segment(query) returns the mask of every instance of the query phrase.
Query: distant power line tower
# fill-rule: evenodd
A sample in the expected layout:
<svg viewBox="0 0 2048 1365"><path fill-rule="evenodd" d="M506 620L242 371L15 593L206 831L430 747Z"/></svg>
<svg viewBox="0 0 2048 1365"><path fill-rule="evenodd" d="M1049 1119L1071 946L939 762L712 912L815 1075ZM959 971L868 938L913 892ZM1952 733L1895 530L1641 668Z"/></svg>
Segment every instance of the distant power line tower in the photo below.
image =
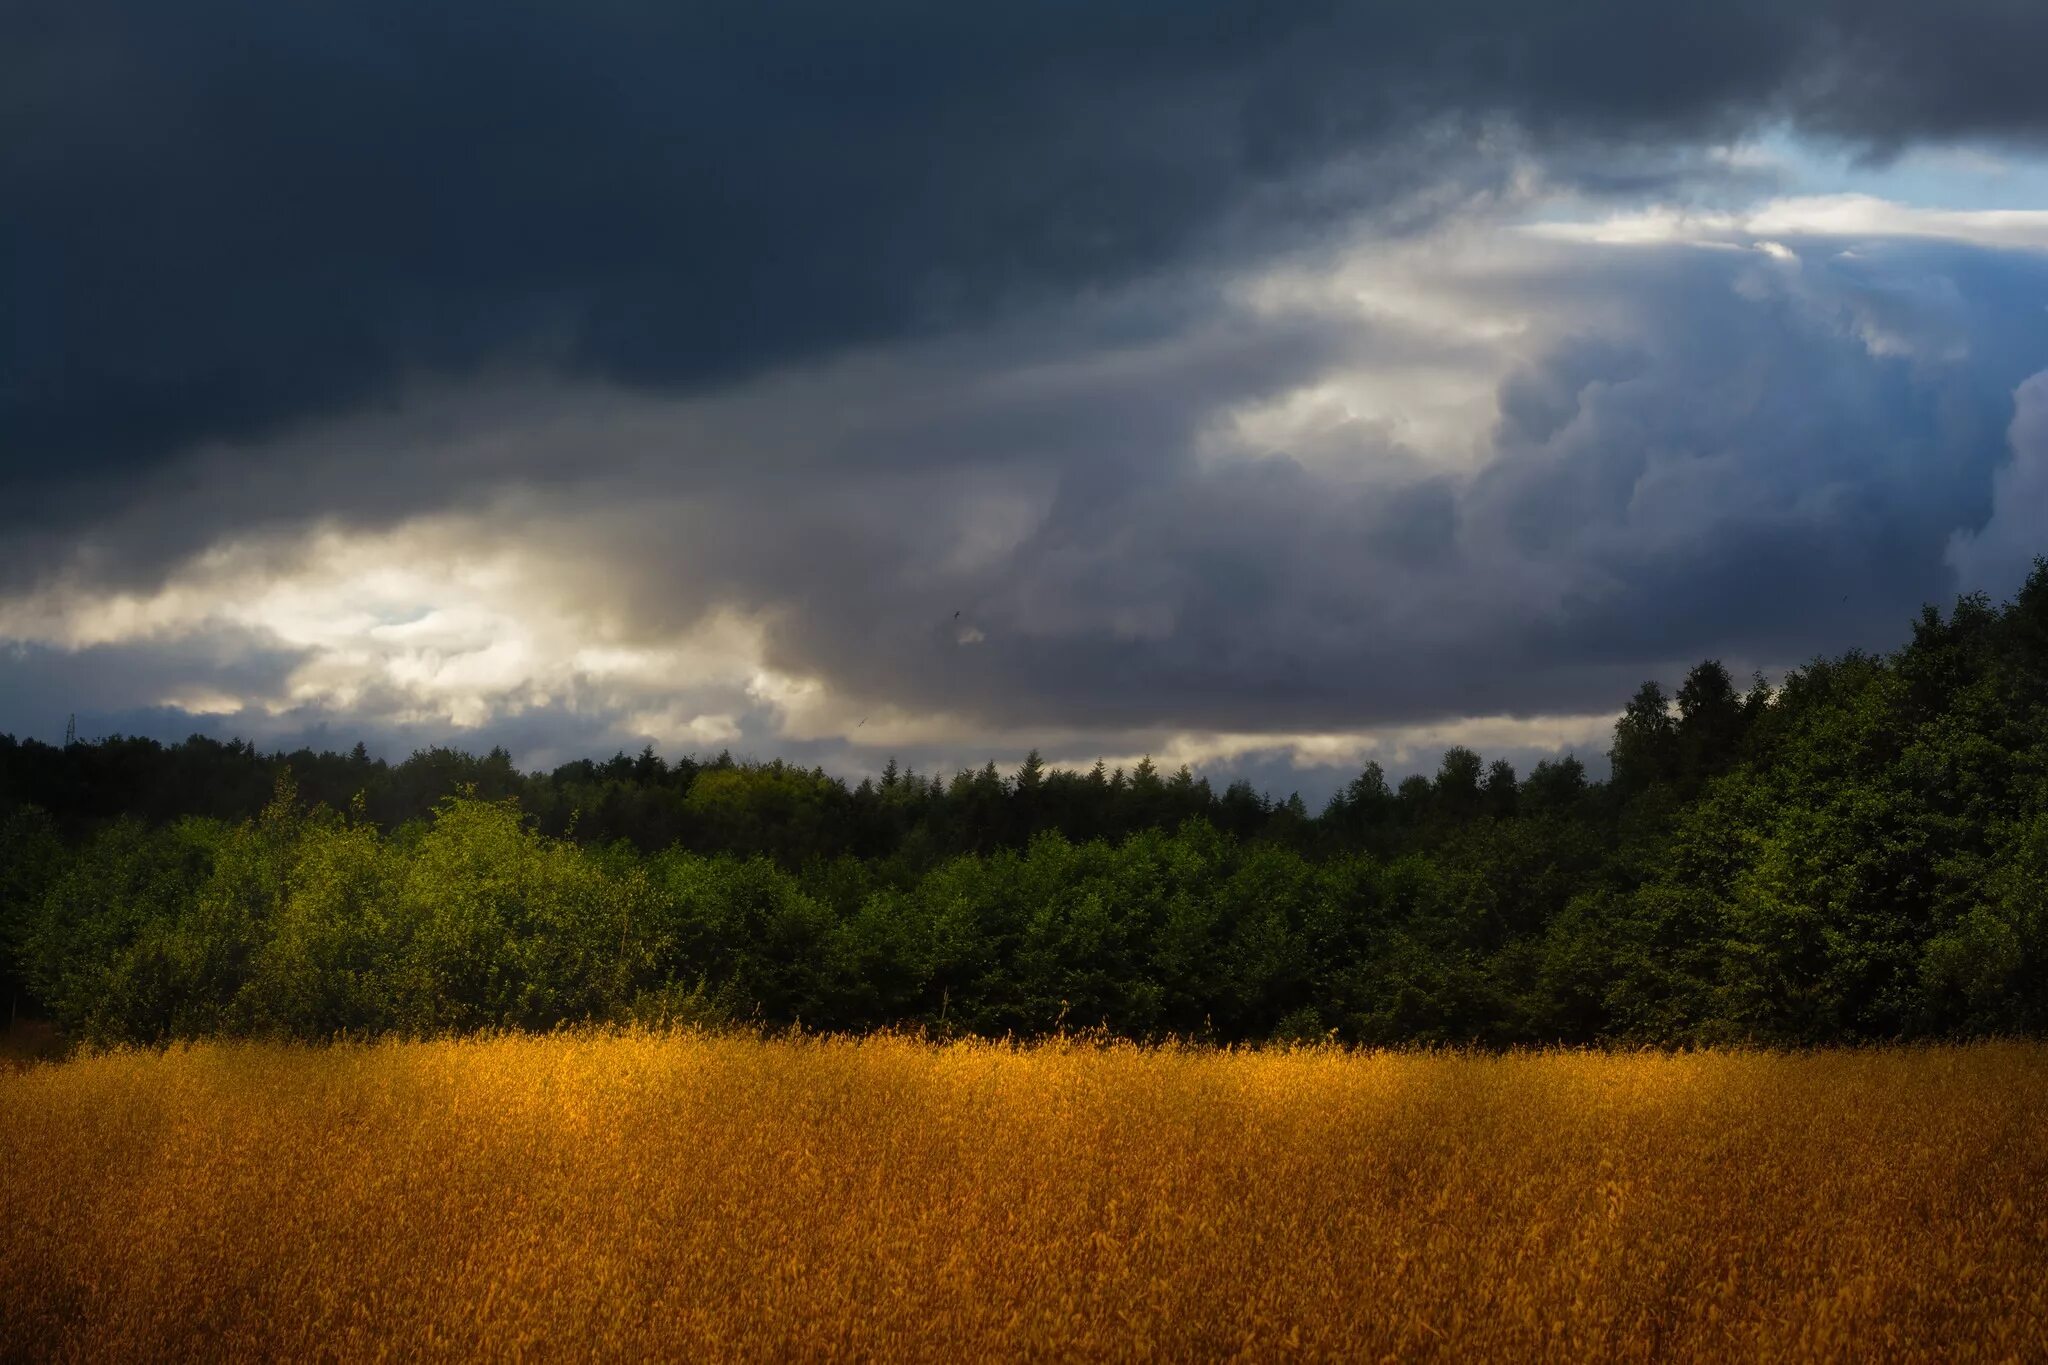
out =
<svg viewBox="0 0 2048 1365"><path fill-rule="evenodd" d="M67 749L77 743L76 718L75 713L71 713L67 720L64 744Z"/></svg>

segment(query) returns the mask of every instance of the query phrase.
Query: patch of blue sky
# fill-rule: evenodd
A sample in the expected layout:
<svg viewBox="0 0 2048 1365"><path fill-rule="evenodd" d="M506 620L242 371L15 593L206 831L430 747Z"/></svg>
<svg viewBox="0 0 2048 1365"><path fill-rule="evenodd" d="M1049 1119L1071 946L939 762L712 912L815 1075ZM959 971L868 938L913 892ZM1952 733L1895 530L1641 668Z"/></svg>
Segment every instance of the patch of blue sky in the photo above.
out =
<svg viewBox="0 0 2048 1365"><path fill-rule="evenodd" d="M1813 141L1779 130L1722 150L1719 159L1732 166L1766 172L1778 184L1773 197L1862 194L1909 206L1961 211L2048 209L2048 157L2031 150L1980 143L1922 144L1879 157L1867 149Z"/></svg>

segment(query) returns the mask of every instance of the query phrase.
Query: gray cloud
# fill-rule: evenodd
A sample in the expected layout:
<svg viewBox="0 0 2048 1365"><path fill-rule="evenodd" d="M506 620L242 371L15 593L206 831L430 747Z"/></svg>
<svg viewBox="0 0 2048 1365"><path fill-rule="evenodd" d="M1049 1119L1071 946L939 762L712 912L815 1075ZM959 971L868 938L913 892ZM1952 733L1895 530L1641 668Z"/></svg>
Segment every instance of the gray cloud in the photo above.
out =
<svg viewBox="0 0 2048 1365"><path fill-rule="evenodd" d="M1820 649L1889 645L1917 605L1952 593L1951 535L1989 519L2018 383L2048 363L2048 260L1952 245L1804 240L1796 264L1751 249L1540 247L1505 269L1499 243L1481 246L1488 304L1547 320L1497 382L1499 416L1476 466L1441 463L1371 421L1310 426L1302 450L1250 441L1230 420L1249 405L1422 358L1477 363L1418 319L1346 322L1342 310L1214 306L1167 329L1116 326L1117 304L1085 327L1068 316L980 333L972 344L901 348L692 400L631 400L610 391L530 392L501 411L475 394L298 444L283 463L247 454L244 475L199 481L189 495L196 522L221 498L265 506L293 479L343 495L368 448L431 502L458 499L479 449L507 468L567 467L549 486L501 488L442 532L453 554L509 550L527 558L550 611L624 645L661 646L723 609L762 623L764 663L794 678L819 678L844 708L950 715L988 735L1083 733L1131 753L1170 730L1323 733L1481 715L1589 714L1616 705L1639 680L1717 654L1739 669L1785 667ZM758 711L742 732L766 752L796 741ZM755 703L732 694L700 697L699 710L738 712ZM633 703L597 690L589 705L617 720ZM1441 286L1452 314L1466 306L1455 267ZM1998 540L2017 535L2007 492Z"/></svg>
<svg viewBox="0 0 2048 1365"><path fill-rule="evenodd" d="M244 632L213 632L169 640L125 642L68 650L26 644L0 645L0 673L7 680L0 709L0 733L61 735L71 715L86 717L86 734L121 732L160 734L167 729L180 737L196 724L195 709L203 699L275 695L304 655L272 640ZM128 723L107 723L110 717L128 717Z"/></svg>
<svg viewBox="0 0 2048 1365"><path fill-rule="evenodd" d="M2048 371L2032 377L2018 389L2010 434L2011 460L1995 474L1991 512L1981 525L1959 529L1948 546L1948 556L1966 582L1980 590L2001 594L2015 590L2026 578L2036 558L2048 554L2048 533L2044 533L2044 522L2048 522Z"/></svg>
<svg viewBox="0 0 2048 1365"><path fill-rule="evenodd" d="M619 2L565 6L205 2L171 9L126 0L0 9L0 317L0 444L13 520L75 523L128 494L124 471L210 440L246 440L386 400L410 378L517 364L633 385L704 386L796 358L951 328L998 310L1128 282L1177 261L1271 252L1371 206L1427 222L1445 178L1498 179L1504 152L1528 145L1592 189L1639 191L1671 162L1642 148L1696 142L1779 117L1882 151L1917 136L2039 137L2048 119L2027 55L2044 49L2048 16L1994 0L1929 7L1898 0L1751 0L1685 9L1600 0L1533 6L1489 0L1348 7L1221 3L1161 11L1142 5L765 4L714 9Z"/></svg>
<svg viewBox="0 0 2048 1365"><path fill-rule="evenodd" d="M1342 733L1480 715L1586 715L1710 652L1745 670L1894 638L1912 607L2005 574L2025 552L2040 443L2013 390L2048 363L2048 264L2040 255L1925 240L1790 238L1796 262L1751 249L1539 243L1503 225L1539 186L1695 203L1754 193L1770 172L1715 161L1710 143L1779 123L1882 157L1919 138L2042 139L2048 110L2021 55L2043 50L2048 16L1998 3L1492 4L1146 7L760 6L725 13L612 3L568 9L212 2L181 10L94 0L52 11L0 10L0 603L207 582L220 594L324 572L314 539L412 529L422 554L518 560L521 596L557 624L532 649L665 649L725 613L758 627L761 668L821 684L838 710L946 717L955 733L906 740L906 757L966 762L962 734L1133 753L1182 733ZM3 659L10 718L73 710L173 729L192 713L164 700L210 690L246 705L196 724L270 737L429 739L469 644L380 655L355 691L305 699L300 671L337 653L274 620L226 625L201 613L168 634ZM680 718L730 717L738 746L859 765L872 758L736 676L617 679L548 657L549 682L477 684L484 723L461 736L542 756L635 743L664 697ZM1285 747L1237 750L1241 769L1278 763ZM374 672L398 659L440 692ZM240 580L207 567L231 545Z"/></svg>
<svg viewBox="0 0 2048 1365"><path fill-rule="evenodd" d="M1238 343L1248 355L1221 367L1183 340L1146 367L1082 364L1083 391L1038 397L1086 418L1027 456L1004 444L1005 404L901 434L912 479L836 478L825 463L803 487L771 485L755 501L711 502L656 561L662 581L717 582L778 613L773 657L858 694L1025 722L1311 729L1399 723L1452 714L1583 712L1613 704L1644 675L1719 653L1742 668L1795 664L1819 648L1889 644L1912 609L1955 589L1945 551L1951 530L1985 520L1994 470L2006 464L2014 385L2048 362L2048 262L1932 247L1838 260L1839 243L1811 242L1797 270L1752 253L1663 249L1585 252L1531 274L1527 304L1558 316L1627 317L1599 342L1566 337L1505 380L1502 423L1477 474L1431 467L1372 429L1359 431L1345 461L1307 465L1287 451L1238 450L1208 461L1190 452L1206 422L1267 384L1301 385L1373 360L1335 347L1282 352L1292 365L1263 375L1251 358L1273 354L1255 326ZM985 475L1015 482L1028 528L983 562L951 568L935 536L972 518L973 451L1002 450ZM1874 344L1866 319L1900 279L1934 302L1889 313L1884 345ZM932 625L959 606L985 639L965 649ZM942 475L921 449L928 439L953 454ZM1955 337L1984 349L1957 359Z"/></svg>

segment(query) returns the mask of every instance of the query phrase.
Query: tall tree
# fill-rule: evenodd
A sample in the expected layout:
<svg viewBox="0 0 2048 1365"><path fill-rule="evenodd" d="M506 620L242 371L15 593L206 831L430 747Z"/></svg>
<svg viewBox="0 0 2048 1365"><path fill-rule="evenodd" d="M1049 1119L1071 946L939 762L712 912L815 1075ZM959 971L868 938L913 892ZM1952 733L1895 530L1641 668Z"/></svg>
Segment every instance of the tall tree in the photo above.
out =
<svg viewBox="0 0 2048 1365"><path fill-rule="evenodd" d="M1675 779L1677 767L1677 731L1662 685L1653 679L1642 684L1616 723L1610 757L1614 785L1621 794L1630 795Z"/></svg>

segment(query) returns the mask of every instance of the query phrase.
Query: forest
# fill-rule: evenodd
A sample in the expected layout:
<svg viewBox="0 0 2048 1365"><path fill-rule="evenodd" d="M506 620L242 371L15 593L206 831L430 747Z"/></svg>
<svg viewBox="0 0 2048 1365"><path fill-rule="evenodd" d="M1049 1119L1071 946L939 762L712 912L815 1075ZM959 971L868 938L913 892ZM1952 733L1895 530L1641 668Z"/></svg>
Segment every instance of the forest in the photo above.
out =
<svg viewBox="0 0 2048 1365"><path fill-rule="evenodd" d="M1646 681L1616 721L1606 780L1566 757L1521 772L1461 747L1446 751L1435 774L1393 782L1371 765L1319 811L1187 772L984 768L943 776L898 770L856 784L787 763L627 755L526 774L508 754L432 749L392 765L364 751L261 753L249 743L115 738L58 746L0 736L0 958L11 1009L95 1044L211 1037L424 1036L580 1022L668 1022L1025 1038L1089 1028L1132 1039L1467 1044L1800 1044L2048 1033L2048 560L2012 600L1924 608L1899 649L1815 659L1772 686L1703 661L1671 686Z"/></svg>

